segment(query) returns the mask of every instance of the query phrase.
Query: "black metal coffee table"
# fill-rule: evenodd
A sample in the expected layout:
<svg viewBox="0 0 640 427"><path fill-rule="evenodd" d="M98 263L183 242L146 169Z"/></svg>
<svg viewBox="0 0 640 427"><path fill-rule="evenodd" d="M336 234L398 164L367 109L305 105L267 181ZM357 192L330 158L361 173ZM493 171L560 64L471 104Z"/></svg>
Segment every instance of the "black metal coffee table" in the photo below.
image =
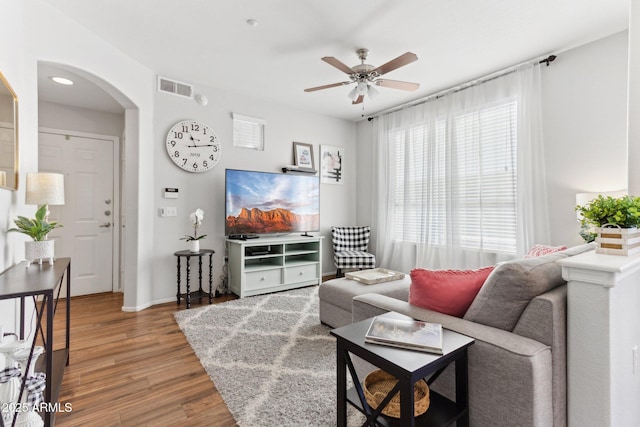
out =
<svg viewBox="0 0 640 427"><path fill-rule="evenodd" d="M457 422L458 427L469 426L468 399L468 385L467 348L474 343L474 339L443 328L443 355L432 354L367 343L364 339L372 319L362 321L332 330L331 334L337 338L337 426L346 426L346 415L347 403L351 404L368 417L364 425L399 426L445 426ZM400 390L400 419L388 417L380 413L383 408L372 409L365 399L363 389L352 362L350 354L356 355L399 379L397 386L389 393L393 395ZM454 402L430 389L430 408L422 415L414 418L414 383L424 379L430 385L448 365L455 362L456 384L456 402ZM347 368L355 386L347 391ZM409 318L394 312L383 315L399 318Z"/></svg>

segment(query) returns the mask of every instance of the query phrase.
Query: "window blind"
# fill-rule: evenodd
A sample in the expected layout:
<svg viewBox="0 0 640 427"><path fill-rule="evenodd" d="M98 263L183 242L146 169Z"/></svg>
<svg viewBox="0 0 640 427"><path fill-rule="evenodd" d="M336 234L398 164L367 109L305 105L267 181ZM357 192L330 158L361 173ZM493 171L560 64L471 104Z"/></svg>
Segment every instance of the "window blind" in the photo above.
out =
<svg viewBox="0 0 640 427"><path fill-rule="evenodd" d="M264 129L266 122L262 119L241 115L233 112L233 142L234 146L249 148L260 150L264 150Z"/></svg>
<svg viewBox="0 0 640 427"><path fill-rule="evenodd" d="M392 143L393 167L392 171L394 214L393 224L395 240L432 245L458 245L464 248L516 253L516 194L517 104L513 100L439 118L428 124L418 124L390 131L389 139Z"/></svg>

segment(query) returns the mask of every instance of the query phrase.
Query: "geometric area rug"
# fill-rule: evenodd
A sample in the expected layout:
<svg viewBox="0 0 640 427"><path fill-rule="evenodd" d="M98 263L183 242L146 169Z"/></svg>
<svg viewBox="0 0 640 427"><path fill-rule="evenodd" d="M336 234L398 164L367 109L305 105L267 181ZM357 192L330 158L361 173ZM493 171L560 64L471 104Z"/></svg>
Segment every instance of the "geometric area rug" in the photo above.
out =
<svg viewBox="0 0 640 427"><path fill-rule="evenodd" d="M175 312L175 317L179 326L240 427L269 426L331 426L336 424L336 357L335 338L329 335L330 328L320 323L318 315L318 285L300 289L232 300L222 303ZM349 414L359 419L358 414Z"/></svg>

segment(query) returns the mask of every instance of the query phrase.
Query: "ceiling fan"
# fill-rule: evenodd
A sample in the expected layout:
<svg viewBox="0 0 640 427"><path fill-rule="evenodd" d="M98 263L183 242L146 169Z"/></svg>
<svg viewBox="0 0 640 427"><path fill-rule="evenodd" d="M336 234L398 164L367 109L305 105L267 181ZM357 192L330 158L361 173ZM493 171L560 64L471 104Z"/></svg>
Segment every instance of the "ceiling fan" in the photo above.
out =
<svg viewBox="0 0 640 427"><path fill-rule="evenodd" d="M347 74L351 80L320 86L304 89L305 92L311 92L355 83L356 85L347 96L352 100L352 104L358 104L363 102L365 94L373 99L379 93L373 86L379 86L409 91L414 91L419 88L419 84L382 78L380 77L389 72L413 62L419 58L413 53L407 52L392 60L380 66L376 67L365 63L369 50L365 48L360 48L356 52L362 63L353 67L349 67L334 57L326 57L320 58L324 61Z"/></svg>

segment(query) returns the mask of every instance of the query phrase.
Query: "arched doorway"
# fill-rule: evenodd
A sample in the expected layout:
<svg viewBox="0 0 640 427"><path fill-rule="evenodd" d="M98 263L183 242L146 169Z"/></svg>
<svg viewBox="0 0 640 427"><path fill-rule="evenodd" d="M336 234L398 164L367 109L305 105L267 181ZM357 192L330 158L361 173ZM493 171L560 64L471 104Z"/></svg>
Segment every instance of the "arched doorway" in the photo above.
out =
<svg viewBox="0 0 640 427"><path fill-rule="evenodd" d="M125 301L134 299L130 296L137 294L136 281L125 280L127 270L133 264L124 262L126 254L136 254L129 243L135 244L136 227L127 227L126 218L136 219L128 214L127 202L137 198L137 187L125 185L125 171L122 165L127 164L125 144L137 144L135 138L128 138L127 128L138 129L137 108L124 94L98 76L67 65L40 61L38 65L39 132L39 170L49 170L64 167L69 184L65 186L70 195L72 202L64 208L66 212L65 219L71 225L60 230L70 230L66 234L63 256L70 256L77 261L72 281L76 281L74 288L77 294L108 291L123 292ZM75 82L70 88L57 84L50 80L52 76L64 77ZM94 218L96 233L86 233L86 227L91 223L89 216ZM96 192L97 184L113 190L109 195ZM105 156L111 155L112 169L104 172ZM94 170L88 168L93 158ZM110 148L104 149L104 144L111 144ZM98 172L107 174L99 177Z"/></svg>

